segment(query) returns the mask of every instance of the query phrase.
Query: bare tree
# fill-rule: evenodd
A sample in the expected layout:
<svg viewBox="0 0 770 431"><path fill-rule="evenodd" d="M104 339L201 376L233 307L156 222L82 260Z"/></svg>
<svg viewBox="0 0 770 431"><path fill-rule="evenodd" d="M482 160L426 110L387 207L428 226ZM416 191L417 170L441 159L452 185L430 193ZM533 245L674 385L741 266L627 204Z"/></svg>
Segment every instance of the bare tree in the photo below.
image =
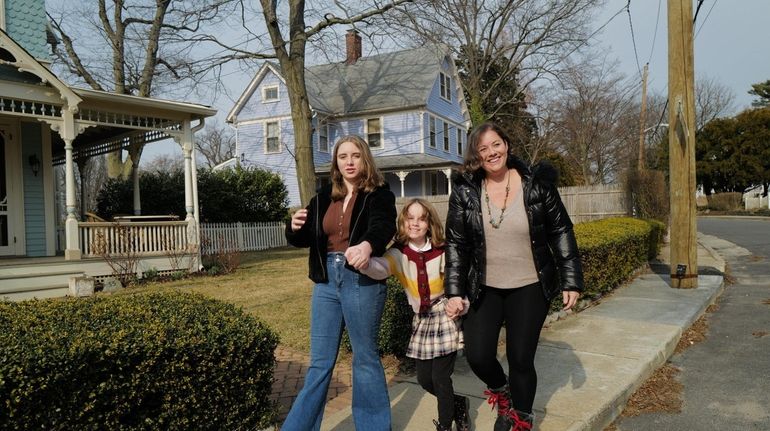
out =
<svg viewBox="0 0 770 431"><path fill-rule="evenodd" d="M167 172L182 171L184 168L184 160L182 154L158 154L146 163L142 164L142 169L147 172Z"/></svg>
<svg viewBox="0 0 770 431"><path fill-rule="evenodd" d="M560 75L564 59L587 43L592 13L602 0L428 0L428 8L413 8L397 16L398 22L410 27L410 36L422 41L444 43L452 50L455 57L462 60L464 78L462 82L474 124L493 118L499 108L518 103L531 84L540 78L555 77ZM519 80L518 91L508 91L509 84L511 80ZM493 78L486 72L492 68L499 69Z"/></svg>
<svg viewBox="0 0 770 431"><path fill-rule="evenodd" d="M638 139L638 117L639 107L636 103L638 83L629 83L616 70L615 64L600 60L572 65L568 73L563 73L561 79L562 86L557 97L552 102L550 106L551 123L553 127L554 145L576 169L579 173L584 184L607 183L617 179L622 170L628 165L629 158L636 154L636 143Z"/></svg>
<svg viewBox="0 0 770 431"><path fill-rule="evenodd" d="M230 128L224 127L217 123L213 124L207 124L203 132L196 137L195 147L197 153L204 157L207 168L211 168L234 157L235 156L236 142L234 134Z"/></svg>
<svg viewBox="0 0 770 431"><path fill-rule="evenodd" d="M211 54L192 40L192 36L208 25L216 25L236 7L236 0L116 0L74 1L49 0L50 13L49 18L53 29L61 43L54 46L53 54L60 72L97 90L147 97L160 93L166 94L177 89L180 80L195 81L207 72ZM110 178L126 178L130 175L132 164L130 156L124 160L121 150L107 155L107 171Z"/></svg>
<svg viewBox="0 0 770 431"><path fill-rule="evenodd" d="M707 123L715 119L732 113L734 107L735 93L729 88L723 84L712 78L707 76L702 76L696 79L695 88L696 120L696 131L700 131Z"/></svg>

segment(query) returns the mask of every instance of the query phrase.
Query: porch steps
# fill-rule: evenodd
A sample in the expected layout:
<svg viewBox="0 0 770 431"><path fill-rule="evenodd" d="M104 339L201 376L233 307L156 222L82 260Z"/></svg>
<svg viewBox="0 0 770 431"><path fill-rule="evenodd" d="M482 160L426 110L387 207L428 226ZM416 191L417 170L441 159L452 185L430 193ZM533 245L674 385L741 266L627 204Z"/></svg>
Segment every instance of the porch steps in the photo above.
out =
<svg viewBox="0 0 770 431"><path fill-rule="evenodd" d="M36 298L62 297L68 293L69 279L75 276L81 276L85 274L80 268L67 268L62 265L46 266L19 265L12 267L0 267L0 300L11 300L15 301Z"/></svg>

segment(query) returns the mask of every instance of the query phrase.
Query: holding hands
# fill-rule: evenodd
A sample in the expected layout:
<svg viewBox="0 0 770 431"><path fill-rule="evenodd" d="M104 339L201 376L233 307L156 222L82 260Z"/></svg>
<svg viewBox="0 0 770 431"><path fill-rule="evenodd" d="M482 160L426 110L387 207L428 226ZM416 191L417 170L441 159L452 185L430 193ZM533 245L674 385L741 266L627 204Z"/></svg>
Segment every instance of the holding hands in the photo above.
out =
<svg viewBox="0 0 770 431"><path fill-rule="evenodd" d="M368 267L370 258L372 251L371 245L368 241L364 241L356 245L349 247L345 252L345 257L348 263L357 270L365 269Z"/></svg>
<svg viewBox="0 0 770 431"><path fill-rule="evenodd" d="M469 305L467 301L460 297L452 297L447 300L447 303L445 309L447 315L450 319L455 320L467 312L467 309Z"/></svg>

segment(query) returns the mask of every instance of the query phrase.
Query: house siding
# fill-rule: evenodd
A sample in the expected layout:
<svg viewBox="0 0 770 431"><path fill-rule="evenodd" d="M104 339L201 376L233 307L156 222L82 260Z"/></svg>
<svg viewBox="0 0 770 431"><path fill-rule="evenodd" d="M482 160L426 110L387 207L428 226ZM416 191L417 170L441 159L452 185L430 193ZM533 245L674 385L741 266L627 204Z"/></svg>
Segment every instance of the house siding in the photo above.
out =
<svg viewBox="0 0 770 431"><path fill-rule="evenodd" d="M461 124L466 120L463 116L462 108L459 102L462 93L458 91L456 84L457 76L453 74L447 61L445 58L440 70L452 79L450 87L451 100L450 102L440 96L440 79L437 75L432 89L428 97L427 105L429 110L439 116L447 119L451 122Z"/></svg>
<svg viewBox="0 0 770 431"><path fill-rule="evenodd" d="M291 110L287 88L280 78L271 71L273 70L268 70L256 89L249 99L238 114L238 120L239 122L270 117L286 116L291 114ZM263 102L263 88L270 87L278 85L278 101L274 102Z"/></svg>
<svg viewBox="0 0 770 431"><path fill-rule="evenodd" d="M43 166L35 177L27 161L34 154L42 163L42 133L40 124L26 122L22 122L20 126L21 131L22 147L23 182L26 256L46 256L45 208Z"/></svg>
<svg viewBox="0 0 770 431"><path fill-rule="evenodd" d="M425 142L424 148L426 154L431 155L462 164L462 155L458 154L457 147L457 128L463 129L463 135L467 131L460 125L447 120L429 112L424 113L424 127L423 134ZM430 145L430 121L431 115L435 120L435 128L436 134L435 139L436 145L434 149ZM449 139L450 146L448 151L444 151L444 125L445 121L448 125ZM463 149L465 146L465 141L463 141Z"/></svg>
<svg viewBox="0 0 770 431"><path fill-rule="evenodd" d="M50 61L46 39L46 27L45 0L5 0L6 33L29 52L33 56L38 59L46 61Z"/></svg>

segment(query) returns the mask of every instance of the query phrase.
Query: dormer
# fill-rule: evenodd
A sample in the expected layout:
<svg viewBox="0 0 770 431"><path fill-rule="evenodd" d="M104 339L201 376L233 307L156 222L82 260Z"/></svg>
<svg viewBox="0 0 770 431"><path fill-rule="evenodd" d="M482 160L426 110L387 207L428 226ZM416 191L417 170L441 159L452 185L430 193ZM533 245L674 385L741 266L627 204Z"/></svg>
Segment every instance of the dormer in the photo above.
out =
<svg viewBox="0 0 770 431"><path fill-rule="evenodd" d="M0 28L39 61L46 63L51 62L47 41L47 18L45 10L45 0L0 0Z"/></svg>

